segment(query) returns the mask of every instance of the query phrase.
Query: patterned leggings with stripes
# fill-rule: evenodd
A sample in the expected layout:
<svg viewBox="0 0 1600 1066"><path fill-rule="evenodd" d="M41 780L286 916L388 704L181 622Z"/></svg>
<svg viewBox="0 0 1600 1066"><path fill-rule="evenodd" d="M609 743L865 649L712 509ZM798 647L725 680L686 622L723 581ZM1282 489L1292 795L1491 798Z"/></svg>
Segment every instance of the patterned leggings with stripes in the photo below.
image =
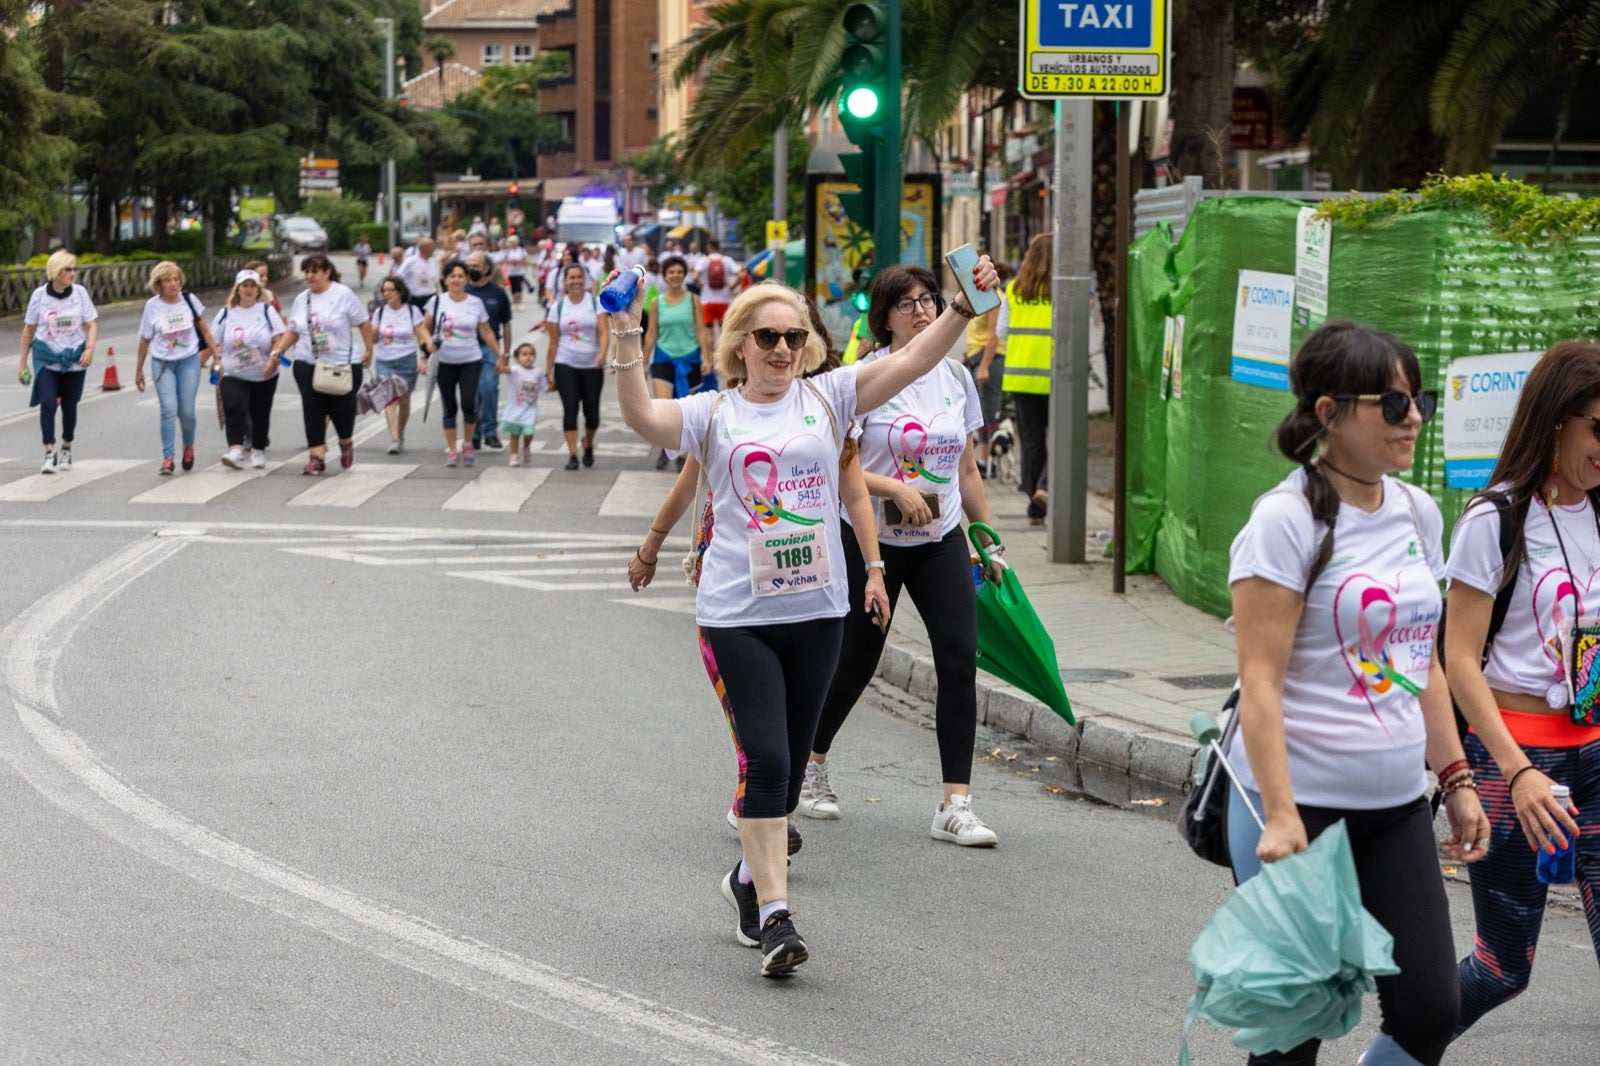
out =
<svg viewBox="0 0 1600 1066"><path fill-rule="evenodd" d="M1456 1033L1457 1037L1487 1013L1527 988L1544 915L1548 887L1536 877L1536 857L1521 828L1503 776L1477 735L1469 734L1465 742L1466 753L1477 779L1481 800L1492 827L1489 854L1469 868L1476 925L1474 950L1458 963L1462 1005ZM1578 810L1577 881L1589 931L1600 959L1600 911L1596 898L1596 881L1600 879L1600 740L1573 747L1523 747L1532 764L1556 782L1570 786L1572 803Z"/></svg>
<svg viewBox="0 0 1600 1066"><path fill-rule="evenodd" d="M704 629L697 626L697 636L704 666L725 716L736 754L738 770L736 791L731 807L734 817L742 816L748 769L748 761L745 753L739 742L738 734L726 688L713 651Z"/></svg>

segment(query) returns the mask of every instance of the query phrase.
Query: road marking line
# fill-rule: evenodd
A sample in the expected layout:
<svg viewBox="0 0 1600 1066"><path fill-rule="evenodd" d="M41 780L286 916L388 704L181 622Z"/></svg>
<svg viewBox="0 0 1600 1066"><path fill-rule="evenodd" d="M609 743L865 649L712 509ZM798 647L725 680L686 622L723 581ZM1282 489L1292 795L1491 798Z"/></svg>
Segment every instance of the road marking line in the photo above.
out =
<svg viewBox="0 0 1600 1066"><path fill-rule="evenodd" d="M252 903L391 962L582 1033L670 1063L730 1062L767 1066L838 1066L842 1064L636 996L457 934L419 917L401 913L329 884L228 839L124 783L80 736L63 724L54 682L59 659L80 625L134 581L176 555L190 541L151 538L121 550L35 602L0 633L0 660L16 718L0 717L0 756L45 797L111 840L178 871L215 890Z"/></svg>
<svg viewBox="0 0 1600 1066"><path fill-rule="evenodd" d="M184 525L185 530L198 530L219 541L236 537L239 542L257 542L259 534L292 538L297 545L319 540L360 543L365 551L411 551L421 542L438 549L464 547L439 543L446 538L499 547L544 544L625 547L631 552L638 542L638 535L553 531L505 530L271 522L206 521ZM78 519L0 518L0 528L83 529L125 530L159 536L176 527L170 519Z"/></svg>
<svg viewBox="0 0 1600 1066"><path fill-rule="evenodd" d="M0 502L45 502L72 490L112 475L145 465L143 460L83 459L75 461L71 470L48 475L38 474L27 476L0 486Z"/></svg>
<svg viewBox="0 0 1600 1066"><path fill-rule="evenodd" d="M447 576L471 579L516 588L540 591L589 591L630 590L624 566L603 568L580 568L551 574L539 571L446 571ZM605 574L620 575L615 581L566 581L553 579L565 574L581 575Z"/></svg>
<svg viewBox="0 0 1600 1066"><path fill-rule="evenodd" d="M39 412L31 408L0 416L0 428L21 422L31 421L37 423L39 419ZM113 392L100 392L87 394L80 399L79 407L107 399L117 395Z"/></svg>
<svg viewBox="0 0 1600 1066"><path fill-rule="evenodd" d="M549 468L526 468L512 469L508 467L492 466L481 470L474 479L465 485L442 504L442 509L487 512L516 513L546 479L550 472Z"/></svg>
<svg viewBox="0 0 1600 1066"><path fill-rule="evenodd" d="M418 468L413 464L395 465L359 465L347 471L338 472L289 500L289 506L359 507L383 490ZM330 451L333 469L337 470L336 460Z"/></svg>
<svg viewBox="0 0 1600 1066"><path fill-rule="evenodd" d="M664 497L672 487L674 475L664 472L623 471L618 473L616 479L598 509L598 515L604 517L638 517L653 518L657 513Z"/></svg>
<svg viewBox="0 0 1600 1066"><path fill-rule="evenodd" d="M218 465L165 483L131 498L128 502L136 504L203 504L248 482L268 475L285 464L281 462L271 462L261 469L231 470Z"/></svg>

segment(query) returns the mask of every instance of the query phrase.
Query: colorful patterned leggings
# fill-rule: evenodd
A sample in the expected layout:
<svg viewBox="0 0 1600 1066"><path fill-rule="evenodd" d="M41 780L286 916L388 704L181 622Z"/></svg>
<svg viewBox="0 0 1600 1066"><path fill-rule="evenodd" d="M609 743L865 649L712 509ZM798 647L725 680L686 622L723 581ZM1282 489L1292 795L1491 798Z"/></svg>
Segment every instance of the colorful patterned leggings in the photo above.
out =
<svg viewBox="0 0 1600 1066"><path fill-rule="evenodd" d="M1548 888L1536 877L1536 856L1523 833L1503 776L1476 735L1469 734L1465 742L1466 754L1476 776L1482 802L1492 827L1488 856L1469 867L1476 925L1474 951L1458 963L1462 1007L1455 1035L1459 1036L1488 1012L1527 988L1544 913ZM1599 740L1575 747L1524 747L1525 754L1540 771L1571 788L1571 803L1578 808L1577 880L1589 930L1600 959L1600 910L1597 906L1595 884L1600 878L1600 744Z"/></svg>
<svg viewBox="0 0 1600 1066"><path fill-rule="evenodd" d="M748 761L739 739L726 689L705 629L697 626L697 634L703 662L709 679L721 705L735 750L738 769L736 792L731 806L734 817L742 816L748 769Z"/></svg>

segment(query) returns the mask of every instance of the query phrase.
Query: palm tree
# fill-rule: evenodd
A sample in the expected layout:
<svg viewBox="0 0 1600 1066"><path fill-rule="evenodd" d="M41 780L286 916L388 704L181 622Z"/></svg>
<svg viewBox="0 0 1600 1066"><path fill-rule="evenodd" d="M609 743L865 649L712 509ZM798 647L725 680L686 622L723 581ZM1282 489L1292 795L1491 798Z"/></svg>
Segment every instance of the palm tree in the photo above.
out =
<svg viewBox="0 0 1600 1066"><path fill-rule="evenodd" d="M455 57L457 53L457 48L453 40L441 35L436 35L425 41L423 45L424 51L437 63L441 99L444 103L444 76L445 64Z"/></svg>

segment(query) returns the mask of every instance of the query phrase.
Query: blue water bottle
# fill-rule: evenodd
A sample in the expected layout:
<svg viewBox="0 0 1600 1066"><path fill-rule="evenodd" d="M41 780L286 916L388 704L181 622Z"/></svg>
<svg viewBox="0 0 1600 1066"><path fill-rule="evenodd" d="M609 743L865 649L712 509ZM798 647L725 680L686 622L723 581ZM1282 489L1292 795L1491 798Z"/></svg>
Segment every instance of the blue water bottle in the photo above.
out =
<svg viewBox="0 0 1600 1066"><path fill-rule="evenodd" d="M625 310L632 305L639 284L645 274L644 268L638 265L634 265L622 271L599 292L599 303L606 312L613 313Z"/></svg>
<svg viewBox="0 0 1600 1066"><path fill-rule="evenodd" d="M1553 854L1540 849L1537 859L1537 876L1539 881L1548 884L1567 884L1575 881L1575 841L1569 839L1566 846L1559 849ZM1565 785L1552 784L1550 790L1552 796L1562 807L1570 809L1570 789Z"/></svg>

